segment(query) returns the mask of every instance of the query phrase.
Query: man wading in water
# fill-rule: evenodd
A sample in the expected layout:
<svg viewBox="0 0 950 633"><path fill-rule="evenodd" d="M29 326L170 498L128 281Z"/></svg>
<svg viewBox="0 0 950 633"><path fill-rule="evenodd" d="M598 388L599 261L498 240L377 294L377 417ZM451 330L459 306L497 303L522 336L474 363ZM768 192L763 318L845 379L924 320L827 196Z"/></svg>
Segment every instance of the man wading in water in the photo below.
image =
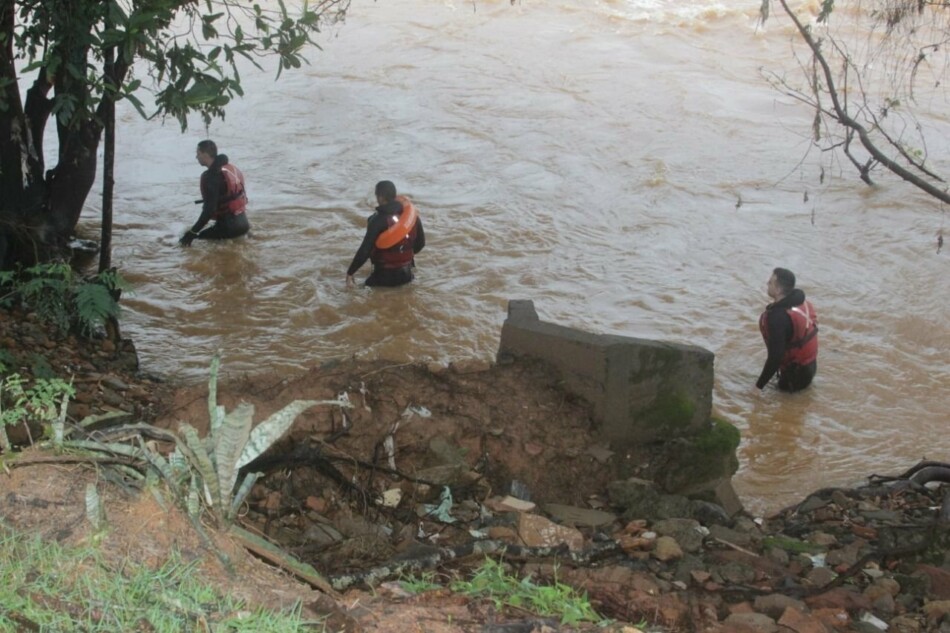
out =
<svg viewBox="0 0 950 633"><path fill-rule="evenodd" d="M769 304L759 318L759 326L768 351L768 356L755 387L761 390L778 372L778 387L782 390L792 392L804 389L810 385L817 371L818 340L817 335L818 329L816 312L810 302L806 300L804 292L795 288L796 278L792 271L782 268L775 268L767 284L767 292L773 303Z"/></svg>
<svg viewBox="0 0 950 633"><path fill-rule="evenodd" d="M197 146L196 157L199 163L208 169L201 175L200 183L202 211L200 216L191 229L180 238L179 243L183 246L189 246L194 239L218 240L238 237L247 233L250 228L246 213L247 199L243 174L236 166L230 164L226 155L219 154L215 143L210 140L203 140ZM204 228L209 221L215 222L208 229Z"/></svg>
<svg viewBox="0 0 950 633"><path fill-rule="evenodd" d="M425 247L425 237L421 220L410 200L404 196L397 196L396 186L391 181L379 181L374 189L377 202L375 213L368 218L366 233L346 273L346 287L355 287L354 275L369 258L374 269L364 283L368 286L398 286L411 282L413 278L414 256Z"/></svg>

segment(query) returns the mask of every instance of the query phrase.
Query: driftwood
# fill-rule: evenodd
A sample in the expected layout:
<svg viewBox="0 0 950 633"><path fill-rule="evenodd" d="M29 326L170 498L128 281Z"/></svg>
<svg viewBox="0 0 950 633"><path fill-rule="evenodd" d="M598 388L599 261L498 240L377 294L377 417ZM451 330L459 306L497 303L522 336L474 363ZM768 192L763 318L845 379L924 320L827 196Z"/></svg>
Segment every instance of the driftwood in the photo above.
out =
<svg viewBox="0 0 950 633"><path fill-rule="evenodd" d="M467 543L459 546L440 548L434 551L428 551L420 555L403 559L393 559L386 563L367 570L353 573L330 576L329 581L333 588L340 591L359 585L373 586L381 582L398 578L405 575L436 568L447 563L475 556L479 557L496 556L508 560L525 561L556 558L561 563L579 567L583 567L622 552L620 546L614 541L599 543L580 551L571 551L564 545L553 547L525 547L495 540L482 540Z"/></svg>
<svg viewBox="0 0 950 633"><path fill-rule="evenodd" d="M873 474L868 477L869 484L858 488L829 487L818 490L810 494L801 501L776 512L775 516L797 513L810 498L829 499L836 491L850 498L865 498L877 496L888 496L909 489L922 492L926 484L934 482L950 483L950 463L936 461L924 460L899 475L894 476ZM939 516L942 521L950 521L950 490L943 500Z"/></svg>

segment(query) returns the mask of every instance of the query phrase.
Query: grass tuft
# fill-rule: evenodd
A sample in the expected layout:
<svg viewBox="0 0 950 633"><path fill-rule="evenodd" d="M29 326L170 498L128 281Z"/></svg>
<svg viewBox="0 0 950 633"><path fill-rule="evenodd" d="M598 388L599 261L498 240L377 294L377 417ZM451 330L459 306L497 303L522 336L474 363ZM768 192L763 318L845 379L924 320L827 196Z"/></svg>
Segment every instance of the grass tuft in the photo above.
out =
<svg viewBox="0 0 950 633"><path fill-rule="evenodd" d="M128 562L119 569L110 568L94 546L69 548L43 541L37 536L24 536L0 524L0 603L0 632L81 630L95 633L139 631L153 631L157 633L204 630L238 633L288 633L325 630L321 623L302 620L299 604L283 612L250 608L242 601L217 593L214 588L202 582L193 565L173 556L156 569Z"/></svg>
<svg viewBox="0 0 950 633"><path fill-rule="evenodd" d="M490 600L497 609L512 607L531 612L540 616L558 617L563 625L575 625L582 622L605 623L605 619L594 610L586 594L556 580L551 585L535 584L530 576L520 579L510 574L502 563L487 558L468 580L457 579L448 585L453 592L475 598ZM402 587L408 591L418 593L440 587L435 581L435 574L427 573L419 577L408 577L401 580Z"/></svg>

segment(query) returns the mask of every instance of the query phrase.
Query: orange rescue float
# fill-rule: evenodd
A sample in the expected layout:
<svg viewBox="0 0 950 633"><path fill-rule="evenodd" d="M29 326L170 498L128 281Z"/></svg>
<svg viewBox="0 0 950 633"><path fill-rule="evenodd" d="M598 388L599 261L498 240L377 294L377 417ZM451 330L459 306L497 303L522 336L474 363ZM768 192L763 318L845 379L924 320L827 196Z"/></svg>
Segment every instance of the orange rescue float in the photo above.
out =
<svg viewBox="0 0 950 633"><path fill-rule="evenodd" d="M407 196L402 195L397 195L395 199L401 203L404 208L400 216L393 216L393 224L378 236L375 244L376 248L383 250L391 248L407 238L417 222L418 214L415 208Z"/></svg>

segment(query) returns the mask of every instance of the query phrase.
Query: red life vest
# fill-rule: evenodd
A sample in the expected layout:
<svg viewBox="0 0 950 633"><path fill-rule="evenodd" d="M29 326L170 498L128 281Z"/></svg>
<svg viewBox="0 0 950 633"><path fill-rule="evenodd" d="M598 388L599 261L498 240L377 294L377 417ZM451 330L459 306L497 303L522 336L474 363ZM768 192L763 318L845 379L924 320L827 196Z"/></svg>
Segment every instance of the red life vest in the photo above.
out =
<svg viewBox="0 0 950 633"><path fill-rule="evenodd" d="M389 230L398 224L402 225L399 230L403 237L391 247L385 249L375 245L370 256L374 266L391 269L403 268L412 264L414 257L413 246L418 232L415 212L411 218L406 218L413 204L406 198L402 196L396 196L403 206L401 215L391 215L387 217L387 231L383 234L389 234ZM382 235L376 240L378 245L382 239Z"/></svg>
<svg viewBox="0 0 950 633"><path fill-rule="evenodd" d="M802 304L785 309L792 322L793 332L791 339L787 344L785 354L781 362L780 369L793 364L800 365L807 365L817 360L818 348L818 341L817 337L818 327L817 315L815 309L809 301L805 300ZM763 339L768 343L767 310L760 317L759 324Z"/></svg>
<svg viewBox="0 0 950 633"><path fill-rule="evenodd" d="M228 163L221 166L221 172L226 189L226 193L219 198L218 207L212 215L212 219L216 220L227 214L238 215L245 212L247 204L247 199L245 191L245 180L242 172L232 164ZM203 199L207 199L209 195L207 188L207 181L208 171L201 175L200 186Z"/></svg>

